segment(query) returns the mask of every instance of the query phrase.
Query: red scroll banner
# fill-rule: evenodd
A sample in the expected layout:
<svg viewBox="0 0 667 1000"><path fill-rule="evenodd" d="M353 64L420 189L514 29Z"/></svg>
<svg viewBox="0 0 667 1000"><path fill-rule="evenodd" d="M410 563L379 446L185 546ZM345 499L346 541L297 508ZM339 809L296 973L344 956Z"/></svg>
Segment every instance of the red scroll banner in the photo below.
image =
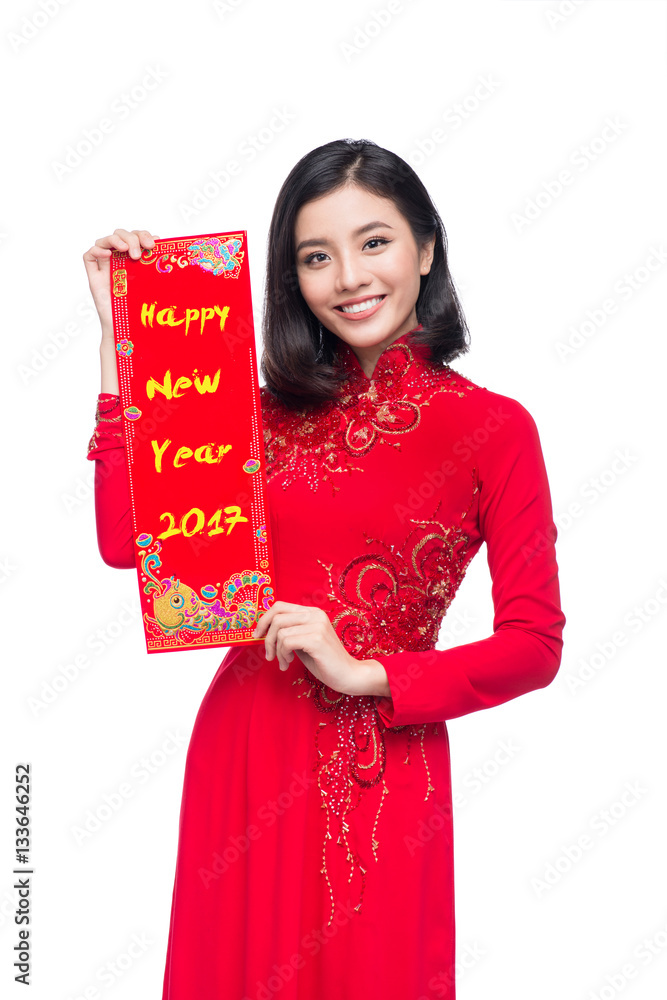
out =
<svg viewBox="0 0 667 1000"><path fill-rule="evenodd" d="M262 641L250 639L257 619L273 604L273 569L266 499L266 486L246 231L156 240L154 249L133 260L127 252L113 251L111 261L111 298L130 489L136 559L146 642L148 653Z"/></svg>

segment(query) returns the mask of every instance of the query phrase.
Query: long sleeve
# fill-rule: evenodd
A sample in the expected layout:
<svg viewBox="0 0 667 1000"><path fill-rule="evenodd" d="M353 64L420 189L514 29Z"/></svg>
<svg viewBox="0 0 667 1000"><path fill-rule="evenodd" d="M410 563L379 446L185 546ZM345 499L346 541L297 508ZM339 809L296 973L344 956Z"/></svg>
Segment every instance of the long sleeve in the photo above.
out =
<svg viewBox="0 0 667 1000"><path fill-rule="evenodd" d="M99 552L104 562L113 568L135 568L128 473L125 449L122 434L120 396L100 392L97 402L95 429L89 442L87 458L96 462L96 472L94 481L96 526Z"/></svg>
<svg viewBox="0 0 667 1000"><path fill-rule="evenodd" d="M555 677L561 662L563 628L566 620L561 608L555 545L557 531L553 518L550 491L537 427L530 413L518 401L502 396L504 410L510 415L473 458L480 470L479 533L486 543L494 609L493 636L450 649L375 655L386 670L392 697L374 696L379 713L388 727L451 719L508 701L528 691L547 686Z"/></svg>

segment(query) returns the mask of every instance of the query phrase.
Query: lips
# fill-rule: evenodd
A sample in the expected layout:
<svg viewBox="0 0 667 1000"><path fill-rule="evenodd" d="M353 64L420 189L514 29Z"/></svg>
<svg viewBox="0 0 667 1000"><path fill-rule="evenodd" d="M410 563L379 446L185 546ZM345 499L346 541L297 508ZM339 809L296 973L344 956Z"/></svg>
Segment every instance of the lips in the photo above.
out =
<svg viewBox="0 0 667 1000"><path fill-rule="evenodd" d="M385 299L385 295L367 296L363 298L354 299L333 308L337 311L348 318L364 317L375 312Z"/></svg>

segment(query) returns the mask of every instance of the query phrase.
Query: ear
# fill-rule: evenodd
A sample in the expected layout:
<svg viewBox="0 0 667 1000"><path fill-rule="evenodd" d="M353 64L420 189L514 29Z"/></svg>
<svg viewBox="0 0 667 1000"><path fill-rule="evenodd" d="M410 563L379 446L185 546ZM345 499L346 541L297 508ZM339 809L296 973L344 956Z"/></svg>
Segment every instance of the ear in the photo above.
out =
<svg viewBox="0 0 667 1000"><path fill-rule="evenodd" d="M422 245L420 252L420 271L421 275L425 275L429 273L431 268L435 249L436 235L434 234L429 241Z"/></svg>

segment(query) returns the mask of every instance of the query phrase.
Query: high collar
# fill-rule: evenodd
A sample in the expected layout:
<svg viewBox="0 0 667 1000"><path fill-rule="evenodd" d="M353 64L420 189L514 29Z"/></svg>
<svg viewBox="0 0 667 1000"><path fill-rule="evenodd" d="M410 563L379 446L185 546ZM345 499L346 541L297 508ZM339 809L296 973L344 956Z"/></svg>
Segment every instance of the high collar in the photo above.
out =
<svg viewBox="0 0 667 1000"><path fill-rule="evenodd" d="M372 383L382 382L392 378L401 376L412 361L428 363L431 351L427 345L414 341L413 335L423 328L421 322L414 329L403 334L384 349L378 358L372 376L369 378L364 371L358 358L351 346L341 341L337 351L338 363L348 375L348 382L354 382L367 387Z"/></svg>

